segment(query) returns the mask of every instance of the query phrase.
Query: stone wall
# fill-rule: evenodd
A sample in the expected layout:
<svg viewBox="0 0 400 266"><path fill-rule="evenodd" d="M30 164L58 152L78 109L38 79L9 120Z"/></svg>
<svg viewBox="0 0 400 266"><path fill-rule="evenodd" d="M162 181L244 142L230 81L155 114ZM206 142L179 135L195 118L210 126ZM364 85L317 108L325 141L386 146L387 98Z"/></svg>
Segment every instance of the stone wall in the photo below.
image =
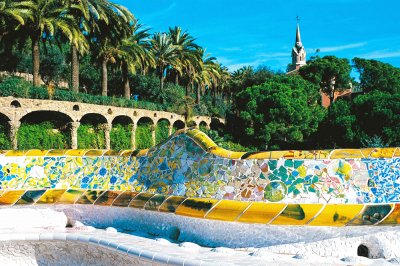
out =
<svg viewBox="0 0 400 266"><path fill-rule="evenodd" d="M90 114L95 114L100 116L104 122L104 127L106 139L106 149L110 149L110 139L109 134L112 128L114 121L119 118L125 118L130 121L133 126L132 137L132 149L135 149L135 133L139 120L146 118L155 125L162 120L169 121L170 133L172 132L172 127L178 122L185 125L185 117L174 113L159 111L152 111L141 109L116 107L110 106L103 106L83 103L46 100L28 99L24 99L9 97L0 97L0 107L1 105L0 115L4 115L10 125L10 137L12 141L14 150L18 148L17 137L17 133L23 118L29 114L45 111L48 112L64 114L66 118L71 125L72 149L77 149L78 142L77 139L77 131L80 125L82 118ZM209 128L213 120L211 117L199 116L194 116L193 120L198 128L202 124ZM152 134L154 144L155 142L155 127L152 127L153 132ZM224 123L224 119L215 119L220 123Z"/></svg>

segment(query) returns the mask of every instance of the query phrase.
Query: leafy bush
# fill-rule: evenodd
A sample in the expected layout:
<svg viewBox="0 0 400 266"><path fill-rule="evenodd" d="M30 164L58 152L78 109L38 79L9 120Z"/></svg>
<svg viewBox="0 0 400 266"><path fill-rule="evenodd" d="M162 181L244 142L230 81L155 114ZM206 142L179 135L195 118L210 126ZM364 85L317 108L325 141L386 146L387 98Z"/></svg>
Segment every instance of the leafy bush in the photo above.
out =
<svg viewBox="0 0 400 266"><path fill-rule="evenodd" d="M169 122L165 120L161 120L157 125L156 130L156 144L158 144L162 142L168 138L169 136Z"/></svg>
<svg viewBox="0 0 400 266"><path fill-rule="evenodd" d="M111 143L111 148L115 150L127 150L132 148L131 141L131 137L132 133L131 132L132 127L133 126L129 125L115 124L117 125L113 125L113 127L110 133Z"/></svg>
<svg viewBox="0 0 400 266"><path fill-rule="evenodd" d="M149 148L153 146L152 133L151 127L154 126L148 123L141 123L143 124L138 124L136 131L136 149L145 149Z"/></svg>
<svg viewBox="0 0 400 266"><path fill-rule="evenodd" d="M81 124L79 128L78 129L78 148L81 149L105 149L105 137L104 130L100 127L102 126L97 126L89 124Z"/></svg>
<svg viewBox="0 0 400 266"><path fill-rule="evenodd" d="M8 135L8 131L6 126L1 124L0 125L0 150L8 150L12 148L10 139Z"/></svg>
<svg viewBox="0 0 400 266"><path fill-rule="evenodd" d="M63 131L59 129L55 128L54 123L46 121L38 124L33 124L23 123L18 131L18 146L20 150L39 149L49 150L50 149L66 149L70 147L70 135L68 131Z"/></svg>

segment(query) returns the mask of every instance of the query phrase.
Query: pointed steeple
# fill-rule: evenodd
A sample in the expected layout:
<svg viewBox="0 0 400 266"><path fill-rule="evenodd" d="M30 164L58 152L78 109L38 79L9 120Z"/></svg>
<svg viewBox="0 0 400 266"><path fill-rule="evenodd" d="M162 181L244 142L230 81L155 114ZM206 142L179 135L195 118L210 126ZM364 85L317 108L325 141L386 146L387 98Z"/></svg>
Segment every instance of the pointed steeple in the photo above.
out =
<svg viewBox="0 0 400 266"><path fill-rule="evenodd" d="M303 66L306 65L306 51L302 43L301 38L299 20L298 16L297 18L296 37L296 41L294 46L292 50L292 63L290 69L289 67L289 71L297 70Z"/></svg>
<svg viewBox="0 0 400 266"><path fill-rule="evenodd" d="M296 43L301 43L301 41L300 28L299 23L297 23L296 38Z"/></svg>

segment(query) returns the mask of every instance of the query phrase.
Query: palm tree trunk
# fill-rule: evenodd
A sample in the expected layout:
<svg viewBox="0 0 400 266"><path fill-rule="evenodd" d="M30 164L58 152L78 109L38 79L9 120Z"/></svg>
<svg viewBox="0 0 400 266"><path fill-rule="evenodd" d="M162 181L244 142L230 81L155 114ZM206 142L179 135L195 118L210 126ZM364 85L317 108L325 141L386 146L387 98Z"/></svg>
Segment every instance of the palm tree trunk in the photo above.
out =
<svg viewBox="0 0 400 266"><path fill-rule="evenodd" d="M37 36L33 36L31 37L32 43L32 59L33 67L32 71L33 77L33 86L40 86L40 78L39 74L40 68L40 56L39 37Z"/></svg>
<svg viewBox="0 0 400 266"><path fill-rule="evenodd" d="M179 75L180 74L176 73L175 80L175 85L179 85Z"/></svg>
<svg viewBox="0 0 400 266"><path fill-rule="evenodd" d="M130 94L131 94L130 90L129 75L128 69L128 65L126 61L123 61L122 66L122 75L124 86L124 96L126 99L130 99Z"/></svg>
<svg viewBox="0 0 400 266"><path fill-rule="evenodd" d="M107 59L103 59L102 64L102 85L101 83L102 90L102 96L107 96L108 92L108 78L107 63Z"/></svg>
<svg viewBox="0 0 400 266"><path fill-rule="evenodd" d="M160 67L160 88L162 92L164 88L164 75L163 71L164 73L164 68L162 67Z"/></svg>
<svg viewBox="0 0 400 266"><path fill-rule="evenodd" d="M200 100L201 96L200 97L201 90L200 86L197 86L196 91L196 103L199 104L200 104Z"/></svg>
<svg viewBox="0 0 400 266"><path fill-rule="evenodd" d="M72 90L75 92L79 92L79 60L77 48L74 43L71 46L71 80Z"/></svg>

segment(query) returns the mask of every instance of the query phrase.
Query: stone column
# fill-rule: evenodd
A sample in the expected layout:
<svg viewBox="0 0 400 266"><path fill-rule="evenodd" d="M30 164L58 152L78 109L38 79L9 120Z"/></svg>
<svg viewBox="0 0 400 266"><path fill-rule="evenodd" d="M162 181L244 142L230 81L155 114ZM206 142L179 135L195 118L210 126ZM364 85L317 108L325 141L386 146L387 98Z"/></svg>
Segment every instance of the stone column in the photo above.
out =
<svg viewBox="0 0 400 266"><path fill-rule="evenodd" d="M168 130L168 136L171 136L172 134L173 126L174 125L170 124Z"/></svg>
<svg viewBox="0 0 400 266"><path fill-rule="evenodd" d="M10 139L12 144L12 148L13 150L17 150L18 148L18 142L17 137L18 131L20 127L21 123L20 121L8 121L10 128Z"/></svg>
<svg viewBox="0 0 400 266"><path fill-rule="evenodd" d="M110 150L111 148L110 131L111 133L112 125L108 123L106 124L104 124L103 127L105 134L105 140L106 150Z"/></svg>
<svg viewBox="0 0 400 266"><path fill-rule="evenodd" d="M136 150L136 132L137 126L135 122L133 125L132 123L131 139L131 144L132 150Z"/></svg>
<svg viewBox="0 0 400 266"><path fill-rule="evenodd" d="M74 149L78 149L78 129L80 125L80 122L72 122L70 123L71 127L71 148Z"/></svg>
<svg viewBox="0 0 400 266"><path fill-rule="evenodd" d="M153 143L153 146L157 145L156 144L156 125L152 125L151 127L151 131Z"/></svg>

